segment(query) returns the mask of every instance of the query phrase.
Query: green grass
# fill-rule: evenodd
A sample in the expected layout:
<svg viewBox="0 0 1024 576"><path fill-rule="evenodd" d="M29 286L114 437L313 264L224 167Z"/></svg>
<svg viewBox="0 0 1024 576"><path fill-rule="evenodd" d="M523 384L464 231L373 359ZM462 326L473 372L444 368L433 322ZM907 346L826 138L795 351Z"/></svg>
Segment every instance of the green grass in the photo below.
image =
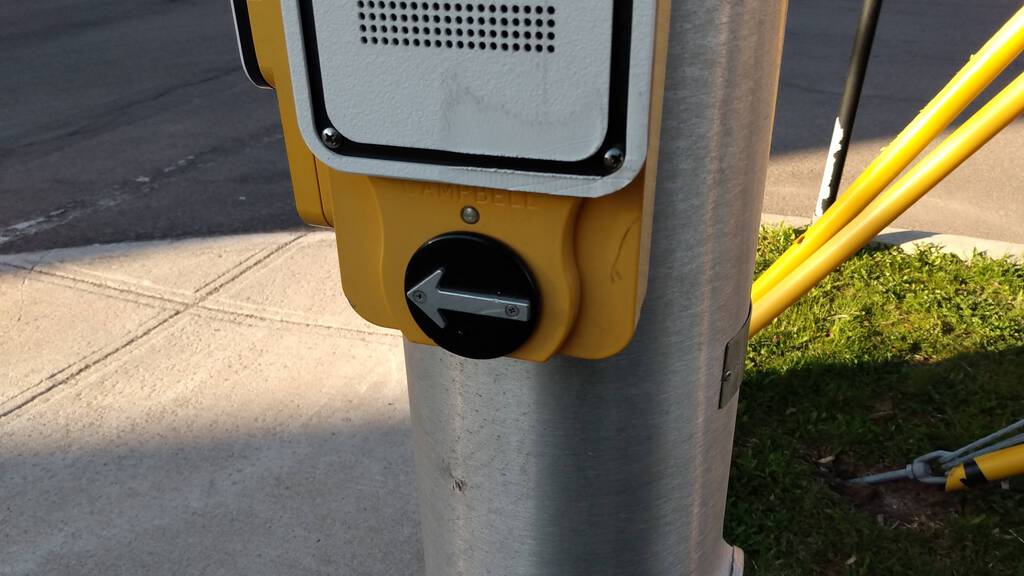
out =
<svg viewBox="0 0 1024 576"><path fill-rule="evenodd" d="M969 262L932 250L909 255L895 249L869 249L855 256L752 341L740 405L727 520L727 539L746 550L748 575L850 574L865 575L1024 575L1024 492L991 487L954 495L917 483L901 483L854 491L841 481L852 476L902 466L920 454L937 449L954 449L1024 416L1024 265L977 256ZM787 227L762 230L757 272L762 270L795 239L797 232Z"/></svg>

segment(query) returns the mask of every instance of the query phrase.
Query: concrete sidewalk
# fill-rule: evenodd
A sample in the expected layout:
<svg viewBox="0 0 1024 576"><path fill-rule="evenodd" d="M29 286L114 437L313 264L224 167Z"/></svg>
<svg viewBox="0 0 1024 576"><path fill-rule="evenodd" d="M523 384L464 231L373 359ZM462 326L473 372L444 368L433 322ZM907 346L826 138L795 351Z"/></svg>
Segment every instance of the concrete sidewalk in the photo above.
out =
<svg viewBox="0 0 1024 576"><path fill-rule="evenodd" d="M341 296L332 231L297 232L83 247L0 257L0 360L0 575L163 575L202 574L292 576L316 574L401 575L422 573L405 384L400 335L361 321ZM1009 252L1024 255L1022 247L1009 245Z"/></svg>
<svg viewBox="0 0 1024 576"><path fill-rule="evenodd" d="M400 335L362 322L341 298L332 232L302 232L90 247L0 257L0 359L0 575L207 575L416 574L421 562Z"/></svg>

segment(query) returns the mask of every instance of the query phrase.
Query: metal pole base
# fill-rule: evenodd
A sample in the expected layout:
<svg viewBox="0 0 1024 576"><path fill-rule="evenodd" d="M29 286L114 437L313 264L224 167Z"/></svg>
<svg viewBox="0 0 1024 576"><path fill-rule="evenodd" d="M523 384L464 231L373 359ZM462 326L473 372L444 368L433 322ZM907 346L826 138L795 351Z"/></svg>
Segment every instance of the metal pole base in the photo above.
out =
<svg viewBox="0 0 1024 576"><path fill-rule="evenodd" d="M734 546L733 549L733 559L730 571L730 576L742 576L744 572L744 553L742 549Z"/></svg>
<svg viewBox="0 0 1024 576"><path fill-rule="evenodd" d="M721 538L737 401L718 408L721 367L721 350L713 362L718 368L697 376L693 352L674 351L670 340L654 347L649 341L612 359L598 362L561 358L542 364L512 360L472 361L429 347L406 343L412 425L427 576L723 576L735 573L736 551Z"/></svg>

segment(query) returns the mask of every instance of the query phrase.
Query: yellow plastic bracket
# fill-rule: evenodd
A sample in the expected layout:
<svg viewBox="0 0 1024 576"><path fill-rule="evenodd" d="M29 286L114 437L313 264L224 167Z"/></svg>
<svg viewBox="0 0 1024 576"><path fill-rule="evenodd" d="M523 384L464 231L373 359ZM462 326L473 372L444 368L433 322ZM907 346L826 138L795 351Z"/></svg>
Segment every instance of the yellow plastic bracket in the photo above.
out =
<svg viewBox="0 0 1024 576"><path fill-rule="evenodd" d="M308 224L319 226L332 226L333 222L326 206L330 206L329 198L321 192L320 174L325 174L328 169L317 161L306 145L299 131L284 39L282 11L279 0L247 0L251 27L261 73L275 91L282 123L283 137L291 175L296 209L301 219Z"/></svg>

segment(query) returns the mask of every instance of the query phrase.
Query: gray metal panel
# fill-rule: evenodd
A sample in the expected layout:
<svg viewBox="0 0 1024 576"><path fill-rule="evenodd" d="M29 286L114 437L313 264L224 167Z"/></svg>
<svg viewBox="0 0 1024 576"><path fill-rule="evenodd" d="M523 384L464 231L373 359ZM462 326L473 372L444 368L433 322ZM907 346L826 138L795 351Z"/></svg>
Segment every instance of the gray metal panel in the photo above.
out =
<svg viewBox="0 0 1024 576"><path fill-rule="evenodd" d="M575 1L480 4L463 0L443 2L396 2L361 0L334 0L313 2L327 114L341 133L356 142L474 154L567 161L584 160L597 152L607 133L611 74L612 2Z"/></svg>
<svg viewBox="0 0 1024 576"><path fill-rule="evenodd" d="M725 346L744 322L748 311L757 231L771 135L786 3L781 0L678 0L674 2L649 290L636 338L623 353L600 363L559 357L543 365L513 360L470 361L429 346L405 345L428 575L674 576L739 574L734 549L723 541L722 528L737 403L718 409Z"/></svg>
<svg viewBox="0 0 1024 576"><path fill-rule="evenodd" d="M622 189L635 179L645 164L647 154L652 71L655 0L632 0L633 7L628 86L630 97L627 104L626 142L625 161L613 174L601 177L418 163L337 154L324 145L313 117L308 68L304 51L299 0L282 0L281 5L298 122L304 141L317 158L331 168L340 171L413 180L580 197L600 197ZM462 148L452 145L444 148L451 150ZM570 156L580 154L577 148ZM549 151L557 151L549 145Z"/></svg>

